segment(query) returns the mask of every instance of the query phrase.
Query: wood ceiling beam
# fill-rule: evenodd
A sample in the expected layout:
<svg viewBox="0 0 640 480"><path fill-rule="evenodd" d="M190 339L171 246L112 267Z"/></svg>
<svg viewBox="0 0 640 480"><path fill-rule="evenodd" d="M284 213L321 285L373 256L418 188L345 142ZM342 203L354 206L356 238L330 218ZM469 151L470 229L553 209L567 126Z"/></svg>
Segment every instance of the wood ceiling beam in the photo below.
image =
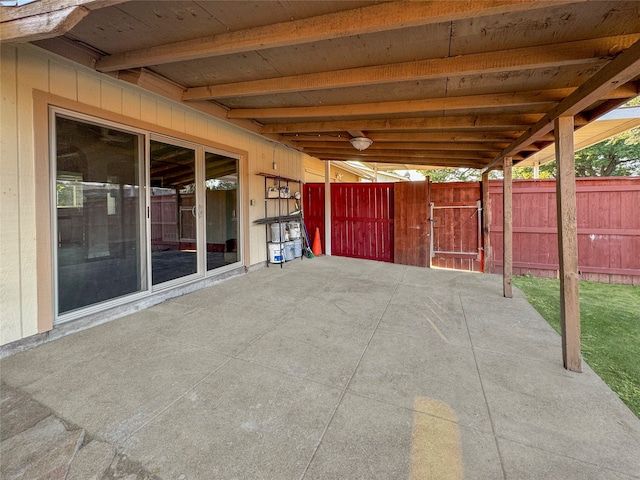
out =
<svg viewBox="0 0 640 480"><path fill-rule="evenodd" d="M182 95L184 88L145 69L139 69L117 72L108 75L118 79L135 85L175 101L183 103L187 107L195 109L212 116L226 121L244 129L257 133L261 130L261 126L252 121L241 119L234 120L226 118L227 109L210 102L186 103L182 101Z"/></svg>
<svg viewBox="0 0 640 480"><path fill-rule="evenodd" d="M388 164L409 165L419 165L439 167L445 167L460 168L458 167L479 169L483 168L486 162L469 160L438 158L416 158L398 157L395 161L390 157L379 157L371 156L363 158L356 154L351 156L343 155L331 155L324 157L316 157L324 161L330 160L343 161L359 161L368 163L373 162Z"/></svg>
<svg viewBox="0 0 640 480"><path fill-rule="evenodd" d="M267 119L333 117L350 116L383 115L420 113L438 111L446 113L460 110L517 107L531 106L536 108L538 112L545 112L572 93L577 88L564 88L526 92L517 92L441 98L431 98L415 100L358 104L329 105L310 107L247 108L239 109L230 109L226 118ZM627 84L607 94L606 99L628 99L638 95L634 84Z"/></svg>
<svg viewBox="0 0 640 480"><path fill-rule="evenodd" d="M523 131L480 132L468 132L470 131L457 132L453 131L444 133L430 132L368 132L364 135L376 142L437 142L441 143L472 142L479 144L486 142L505 142L509 145L520 136ZM288 134L271 134L272 138L277 141L286 141L292 144L297 144L301 142L345 142L349 140L348 136L342 134L322 133L310 134L312 133L290 133ZM544 140L553 141L553 134L548 134Z"/></svg>
<svg viewBox="0 0 640 480"><path fill-rule="evenodd" d="M48 14L25 18L8 22L2 22L0 32L0 41L8 43L10 42L15 43L41 40L65 34L85 17L89 14L89 10L83 7L69 7L64 9L55 11Z"/></svg>
<svg viewBox="0 0 640 480"><path fill-rule="evenodd" d="M64 36L58 36L60 37L50 38L33 42L37 46L62 57L89 68L93 68L99 56L97 52L78 42L76 42Z"/></svg>
<svg viewBox="0 0 640 480"><path fill-rule="evenodd" d="M457 110L520 106L525 105L538 105L541 112L551 108L570 93L574 89L559 89L555 91L541 91L537 92L515 93L427 99L359 104L327 105L312 107L243 108L239 109L231 109L228 113L228 118L244 118L267 119L333 117L404 114L440 111L448 112Z"/></svg>
<svg viewBox="0 0 640 480"><path fill-rule="evenodd" d="M375 142L372 146L366 151L390 150L423 151L458 151L481 152L495 152L496 154L500 152L510 144L508 143L501 143L497 144L493 143L429 143L423 142L419 143L415 142ZM337 150L342 149L353 150L354 147L348 142L296 142L296 145L306 150L317 149L325 149L329 148Z"/></svg>
<svg viewBox="0 0 640 480"><path fill-rule="evenodd" d="M626 99L611 99L607 100L597 107L585 113L585 115L589 122L590 122L598 118L612 110L622 106L629 100L632 98Z"/></svg>
<svg viewBox="0 0 640 480"><path fill-rule="evenodd" d="M119 4L130 0L40 0L17 7L0 7L0 16L3 22L13 21L31 17L45 16L53 12L73 7L82 7L89 10L93 10Z"/></svg>
<svg viewBox="0 0 640 480"><path fill-rule="evenodd" d="M582 64L598 64L627 48L640 38L640 34L626 35L540 46L520 48L393 64L364 67L308 74L189 88L185 91L184 100L203 100L327 89L389 83L403 81L415 81L463 75L494 73L519 69L546 68Z"/></svg>
<svg viewBox="0 0 640 480"><path fill-rule="evenodd" d="M295 146L303 150L307 148L324 148L347 149L353 149L354 147L348 142L321 141L316 142L312 141L295 141Z"/></svg>
<svg viewBox="0 0 640 480"><path fill-rule="evenodd" d="M394 149L412 151L458 151L481 152L494 152L498 153L508 146L508 143L467 143L453 142L449 143L439 142L434 143L396 142L374 142L374 144L366 150L371 151ZM296 146L304 150L318 148L347 149L353 149L352 145L348 143L332 142L295 142ZM523 151L538 152L541 148L535 144L524 147Z"/></svg>
<svg viewBox="0 0 640 480"><path fill-rule="evenodd" d="M556 5L559 1L517 0L501 0L488 3L467 1L459 2L426 1L416 2L393 2L353 9L314 17L258 27L162 45L106 56L97 62L96 69L103 72L200 59L279 47L289 47L302 44L404 28L510 12L514 12ZM569 0L561 3L574 3Z"/></svg>
<svg viewBox="0 0 640 480"><path fill-rule="evenodd" d="M457 131L468 130L519 130L523 131L544 116L543 114L527 114L523 115L500 115L414 118L378 120L336 121L270 124L263 127L260 133L269 133L336 132L360 129L365 131L404 130L439 130L448 129Z"/></svg>
<svg viewBox="0 0 640 480"><path fill-rule="evenodd" d="M373 132L366 135L375 142L389 141L398 142L404 141L411 142L415 141L436 142L476 142L480 143L487 142L506 142L511 143L521 135L521 131L498 131L484 132L462 131L459 132L453 131L441 133L435 132ZM553 134L548 134L544 140L553 141Z"/></svg>
<svg viewBox="0 0 640 480"><path fill-rule="evenodd" d="M1 20L0 25L0 41L7 43L22 43L36 41L63 35L69 31L93 10L121 3L126 0L62 0L54 2L48 1L35 2L19 7L0 7Z"/></svg>
<svg viewBox="0 0 640 480"><path fill-rule="evenodd" d="M427 168L432 168L427 166L422 166L418 164L405 164L395 163L391 164L380 162L376 162L375 165L378 169L379 172L385 172L397 170L405 170ZM344 163L339 161L337 162Z"/></svg>
<svg viewBox="0 0 640 480"><path fill-rule="evenodd" d="M371 151L368 149L362 152L358 152L352 148L351 151L339 149L311 149L304 152L312 156L343 156L352 157L355 155L365 159L371 156L379 158L394 158L398 157L407 158L433 158L456 159L482 161L486 163L493 159L493 155L460 151L424 151L402 150L377 150Z"/></svg>
<svg viewBox="0 0 640 480"><path fill-rule="evenodd" d="M457 152L421 152L393 151L377 151L371 152L367 151L358 151L353 148L352 152L336 151L332 151L324 152L319 150L314 153L308 153L311 155L318 155L323 157L332 156L340 156L352 158L356 157L365 161L370 161L369 158L374 157L383 159L388 158L419 159L467 159L476 161L480 161L486 164L492 158L479 155L474 155Z"/></svg>
<svg viewBox="0 0 640 480"><path fill-rule="evenodd" d="M616 57L584 83L574 92L523 133L520 137L484 168L485 171L495 168L504 158L522 150L523 147L539 140L541 136L545 135L553 130L555 120L563 116L576 116L602 98L609 92L637 77L640 73L640 41L638 41ZM573 124L577 127L582 126L580 121ZM606 111L600 111L599 115L603 115ZM585 116L580 115L583 121Z"/></svg>
<svg viewBox="0 0 640 480"><path fill-rule="evenodd" d="M434 132L371 132L366 135L375 142L441 142L445 143L456 142L476 142L480 143L487 142L508 142L509 144L520 136L520 131L503 131L499 132L448 132L444 133Z"/></svg>
<svg viewBox="0 0 640 480"><path fill-rule="evenodd" d="M436 168L448 167L451 168L466 168L481 169L483 166L483 164L478 162L452 162L432 160L433 161L428 162L428 166ZM399 165L423 165L426 163L424 162L405 161Z"/></svg>
<svg viewBox="0 0 640 480"><path fill-rule="evenodd" d="M300 133L277 135L276 140L281 141L287 141L296 143L299 141L313 141L336 142L341 142L348 141L351 137L347 135L341 134L319 133L314 134ZM518 137L516 136L514 139Z"/></svg>

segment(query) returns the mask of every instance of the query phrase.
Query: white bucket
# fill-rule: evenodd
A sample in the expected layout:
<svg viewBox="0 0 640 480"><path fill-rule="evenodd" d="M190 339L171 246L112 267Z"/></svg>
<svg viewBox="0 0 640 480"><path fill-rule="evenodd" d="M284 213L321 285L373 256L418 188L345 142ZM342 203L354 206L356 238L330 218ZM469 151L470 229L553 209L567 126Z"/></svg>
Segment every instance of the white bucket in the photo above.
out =
<svg viewBox="0 0 640 480"><path fill-rule="evenodd" d="M275 243L271 242L268 244L269 250L269 263L282 263L284 260L284 244L280 243Z"/></svg>
<svg viewBox="0 0 640 480"><path fill-rule="evenodd" d="M288 241L284 243L284 260L287 261L293 260L295 257L295 249L294 242L292 241Z"/></svg>
<svg viewBox="0 0 640 480"><path fill-rule="evenodd" d="M294 245L294 257L297 258L302 257L302 240L303 239L299 238L293 241Z"/></svg>
<svg viewBox="0 0 640 480"><path fill-rule="evenodd" d="M286 229L286 224L282 223L271 223L271 241L276 243L285 241Z"/></svg>
<svg viewBox="0 0 640 480"><path fill-rule="evenodd" d="M301 232L300 223L298 222L291 222L288 224L289 236L290 240L299 239L301 236Z"/></svg>

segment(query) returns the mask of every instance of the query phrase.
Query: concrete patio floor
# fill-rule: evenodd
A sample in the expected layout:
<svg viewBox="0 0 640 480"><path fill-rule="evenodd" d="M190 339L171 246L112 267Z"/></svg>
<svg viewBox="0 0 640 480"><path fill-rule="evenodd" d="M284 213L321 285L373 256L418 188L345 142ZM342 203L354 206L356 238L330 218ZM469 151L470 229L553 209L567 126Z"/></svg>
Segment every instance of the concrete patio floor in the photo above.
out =
<svg viewBox="0 0 640 480"><path fill-rule="evenodd" d="M336 257L322 257L261 269L6 358L0 362L2 389L2 463L0 478L39 478L36 473L57 468L62 476L48 478L273 479L640 479L640 422L585 363L583 374L571 373L562 368L560 338L515 289L514 299L503 299L501 276L426 269ZM63 442L50 432L63 436L68 459L59 466L48 456Z"/></svg>

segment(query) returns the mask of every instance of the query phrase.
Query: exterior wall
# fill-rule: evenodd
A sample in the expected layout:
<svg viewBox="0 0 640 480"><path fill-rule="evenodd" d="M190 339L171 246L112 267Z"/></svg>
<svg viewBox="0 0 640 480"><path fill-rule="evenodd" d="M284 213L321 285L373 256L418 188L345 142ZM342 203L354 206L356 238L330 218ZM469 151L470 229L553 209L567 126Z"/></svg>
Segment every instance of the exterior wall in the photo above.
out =
<svg viewBox="0 0 640 480"><path fill-rule="evenodd" d="M133 125L146 124L151 130L180 138L195 139L242 155L244 171L242 175L244 228L244 260L246 267L266 261L265 228L252 223L263 215L262 206L264 179L254 174L261 172L270 172L275 150L279 175L302 179L304 155L291 149L281 147L261 137L162 97L67 61L30 45L1 45L0 84L1 89L0 212L0 346L35 334L39 332L38 291L38 274L37 235L42 235L42 219L48 214L37 201L44 195L38 180L43 174L37 162L38 144L47 145L48 139L40 137L48 119L34 114L36 103L33 96L60 98L81 106L97 116L114 116ZM47 298L52 292L43 292L41 287L39 292ZM256 200L253 206L248 205L250 199Z"/></svg>
<svg viewBox="0 0 640 480"><path fill-rule="evenodd" d="M331 167L331 183L342 183L373 182L375 177L374 171L367 168L363 168L361 173L356 172L341 167L339 163L332 162ZM303 181L306 183L324 183L325 179L325 162L316 158L307 156L305 159ZM407 178L391 173L380 171L377 175L377 182L383 183L394 182L407 181Z"/></svg>
<svg viewBox="0 0 640 480"><path fill-rule="evenodd" d="M325 162L321 160L312 157L306 156L304 163L304 172L303 181L306 183L316 183L325 181ZM340 168L333 164L331 166L331 182L360 182L361 178L357 175Z"/></svg>
<svg viewBox="0 0 640 480"><path fill-rule="evenodd" d="M403 182L407 181L405 179L401 179L396 175L389 175L385 172L378 172L377 178L377 182L379 183L392 182L396 183L397 182Z"/></svg>

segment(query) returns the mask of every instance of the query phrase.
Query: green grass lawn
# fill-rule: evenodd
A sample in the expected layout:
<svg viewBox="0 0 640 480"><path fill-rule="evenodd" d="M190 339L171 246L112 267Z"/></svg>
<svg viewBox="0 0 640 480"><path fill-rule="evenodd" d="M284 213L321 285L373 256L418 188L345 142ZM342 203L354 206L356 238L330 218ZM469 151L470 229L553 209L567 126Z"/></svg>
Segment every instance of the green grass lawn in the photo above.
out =
<svg viewBox="0 0 640 480"><path fill-rule="evenodd" d="M640 418L640 287L636 286L606 284L593 282L580 282L581 344L583 357L591 367L618 395L633 412ZM527 299L558 333L560 333L559 280L525 277L514 277L513 283L525 293Z"/></svg>

